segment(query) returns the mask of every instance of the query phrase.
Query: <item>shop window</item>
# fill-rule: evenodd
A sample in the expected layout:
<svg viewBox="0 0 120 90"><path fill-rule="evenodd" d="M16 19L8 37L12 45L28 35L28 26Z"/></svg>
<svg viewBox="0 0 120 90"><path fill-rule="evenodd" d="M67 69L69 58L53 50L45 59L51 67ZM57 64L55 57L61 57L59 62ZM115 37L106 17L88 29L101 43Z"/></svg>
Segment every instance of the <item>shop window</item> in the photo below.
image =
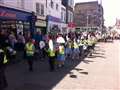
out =
<svg viewBox="0 0 120 90"><path fill-rule="evenodd" d="M38 3L36 3L36 14L39 15L40 15L40 4Z"/></svg>
<svg viewBox="0 0 120 90"><path fill-rule="evenodd" d="M44 16L44 5L39 3L36 3L36 15L39 15Z"/></svg>
<svg viewBox="0 0 120 90"><path fill-rule="evenodd" d="M56 10L58 10L59 6L60 5L56 4Z"/></svg>
<svg viewBox="0 0 120 90"><path fill-rule="evenodd" d="M45 5L41 4L41 15L44 16L44 6Z"/></svg>
<svg viewBox="0 0 120 90"><path fill-rule="evenodd" d="M61 14L61 20L64 21L64 15L62 11Z"/></svg>
<svg viewBox="0 0 120 90"><path fill-rule="evenodd" d="M51 8L55 7L54 6L54 2L51 0Z"/></svg>
<svg viewBox="0 0 120 90"><path fill-rule="evenodd" d="M24 22L24 29L25 31L29 31L30 29L30 23L28 22Z"/></svg>

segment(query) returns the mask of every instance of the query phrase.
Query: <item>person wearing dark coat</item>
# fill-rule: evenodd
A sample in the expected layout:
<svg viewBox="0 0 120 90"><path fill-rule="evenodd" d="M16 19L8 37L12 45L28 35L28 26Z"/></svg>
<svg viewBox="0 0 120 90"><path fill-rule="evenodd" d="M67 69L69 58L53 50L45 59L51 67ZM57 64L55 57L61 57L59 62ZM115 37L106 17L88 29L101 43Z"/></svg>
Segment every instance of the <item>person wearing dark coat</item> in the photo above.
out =
<svg viewBox="0 0 120 90"><path fill-rule="evenodd" d="M5 53L2 47L1 46L0 44L0 90L2 90L8 86L5 74L5 70L7 61L5 60L7 60L5 54Z"/></svg>

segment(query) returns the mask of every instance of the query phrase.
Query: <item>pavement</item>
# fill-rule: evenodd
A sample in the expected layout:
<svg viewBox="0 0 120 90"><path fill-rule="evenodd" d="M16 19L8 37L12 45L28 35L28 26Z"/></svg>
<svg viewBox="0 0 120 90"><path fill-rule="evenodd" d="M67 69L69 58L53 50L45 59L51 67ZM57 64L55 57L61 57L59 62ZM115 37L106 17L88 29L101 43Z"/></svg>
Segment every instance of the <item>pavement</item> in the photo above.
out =
<svg viewBox="0 0 120 90"><path fill-rule="evenodd" d="M12 64L7 67L6 73L8 84L8 88L5 89L8 90L120 90L120 66L119 68L120 62L120 41L114 41L113 43L109 42L110 43L98 43L96 46L93 56L86 57L84 60L67 60L66 63L65 67L58 69L54 72L49 72L48 62L46 59L45 61L35 60L34 66L34 70L33 72L29 72L28 69L28 67L25 61L25 60L20 59L23 61L21 62L16 64Z"/></svg>

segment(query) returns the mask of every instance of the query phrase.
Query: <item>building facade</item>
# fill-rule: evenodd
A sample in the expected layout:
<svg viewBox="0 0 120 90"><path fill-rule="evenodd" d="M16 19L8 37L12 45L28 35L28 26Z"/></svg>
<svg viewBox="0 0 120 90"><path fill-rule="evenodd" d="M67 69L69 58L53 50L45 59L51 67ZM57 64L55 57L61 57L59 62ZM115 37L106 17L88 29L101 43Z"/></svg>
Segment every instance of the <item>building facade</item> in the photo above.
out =
<svg viewBox="0 0 120 90"><path fill-rule="evenodd" d="M61 32L63 33L67 33L67 29L66 16L66 7L62 5L61 8Z"/></svg>
<svg viewBox="0 0 120 90"><path fill-rule="evenodd" d="M61 31L61 0L47 0L47 31L53 33L57 33Z"/></svg>
<svg viewBox="0 0 120 90"><path fill-rule="evenodd" d="M37 17L37 19L35 23L35 31L39 31L43 33L44 35L46 32L46 26L47 28L46 19L47 12L46 9L46 0L3 0L3 3L7 5L8 5L22 9L32 12L34 12L34 13Z"/></svg>
<svg viewBox="0 0 120 90"><path fill-rule="evenodd" d="M11 32L15 33L15 35L19 34L21 32L23 34L27 33L28 32L33 32L34 28L35 28L34 25L35 20L33 20L35 17L33 13L32 12L24 11L20 9L15 8L10 6L6 6L6 5L0 3L0 30L4 30L4 31L9 33Z"/></svg>
<svg viewBox="0 0 120 90"><path fill-rule="evenodd" d="M74 16L74 20L76 24L77 27L96 27L100 28L103 27L104 23L103 13L103 9L102 5L99 4L98 1L92 1L94 2L90 2L76 3L75 5Z"/></svg>
<svg viewBox="0 0 120 90"><path fill-rule="evenodd" d="M51 32L51 31L56 33L57 32L64 32L66 33L68 29L68 27L71 25L67 25L73 23L73 14L74 0L0 0L0 3L5 3L3 4L10 5L12 7L18 8L24 10L32 12L34 12L34 15L36 15L35 29L37 31L42 31L42 33Z"/></svg>
<svg viewBox="0 0 120 90"><path fill-rule="evenodd" d="M74 6L74 0L62 0L62 4L66 7L66 21L68 28L67 27L67 32L69 32L72 28L73 30L73 26L74 20L73 22L74 18L74 14L73 10Z"/></svg>
<svg viewBox="0 0 120 90"><path fill-rule="evenodd" d="M36 32L38 32L38 31L42 33L42 34L46 34L47 30L46 32L47 24L47 19L46 18L47 14L46 1L47 0L24 0L24 7L25 9L33 11L37 17L37 19L35 24L36 28Z"/></svg>

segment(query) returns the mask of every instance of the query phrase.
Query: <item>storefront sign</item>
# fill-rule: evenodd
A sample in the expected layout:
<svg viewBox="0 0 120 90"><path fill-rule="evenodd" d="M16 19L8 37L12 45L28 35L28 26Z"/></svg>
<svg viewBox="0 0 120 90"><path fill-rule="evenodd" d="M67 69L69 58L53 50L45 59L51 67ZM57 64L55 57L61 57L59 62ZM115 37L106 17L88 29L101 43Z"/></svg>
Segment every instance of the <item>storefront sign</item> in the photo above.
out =
<svg viewBox="0 0 120 90"><path fill-rule="evenodd" d="M0 6L0 19L5 20L14 20L12 19L23 21L29 21L31 20L30 16L31 18L33 16L32 12L29 12L16 9L12 8L4 7L5 6Z"/></svg>
<svg viewBox="0 0 120 90"><path fill-rule="evenodd" d="M71 28L75 28L76 24L75 26L75 23L71 22L69 24L68 22L68 27Z"/></svg>
<svg viewBox="0 0 120 90"><path fill-rule="evenodd" d="M48 15L48 21L60 22L61 22L61 19Z"/></svg>
<svg viewBox="0 0 120 90"><path fill-rule="evenodd" d="M1 11L0 13L0 17L7 17L16 19L16 14L14 13L9 12L5 11Z"/></svg>
<svg viewBox="0 0 120 90"><path fill-rule="evenodd" d="M46 21L38 20L37 19L36 26L45 27L46 27Z"/></svg>

